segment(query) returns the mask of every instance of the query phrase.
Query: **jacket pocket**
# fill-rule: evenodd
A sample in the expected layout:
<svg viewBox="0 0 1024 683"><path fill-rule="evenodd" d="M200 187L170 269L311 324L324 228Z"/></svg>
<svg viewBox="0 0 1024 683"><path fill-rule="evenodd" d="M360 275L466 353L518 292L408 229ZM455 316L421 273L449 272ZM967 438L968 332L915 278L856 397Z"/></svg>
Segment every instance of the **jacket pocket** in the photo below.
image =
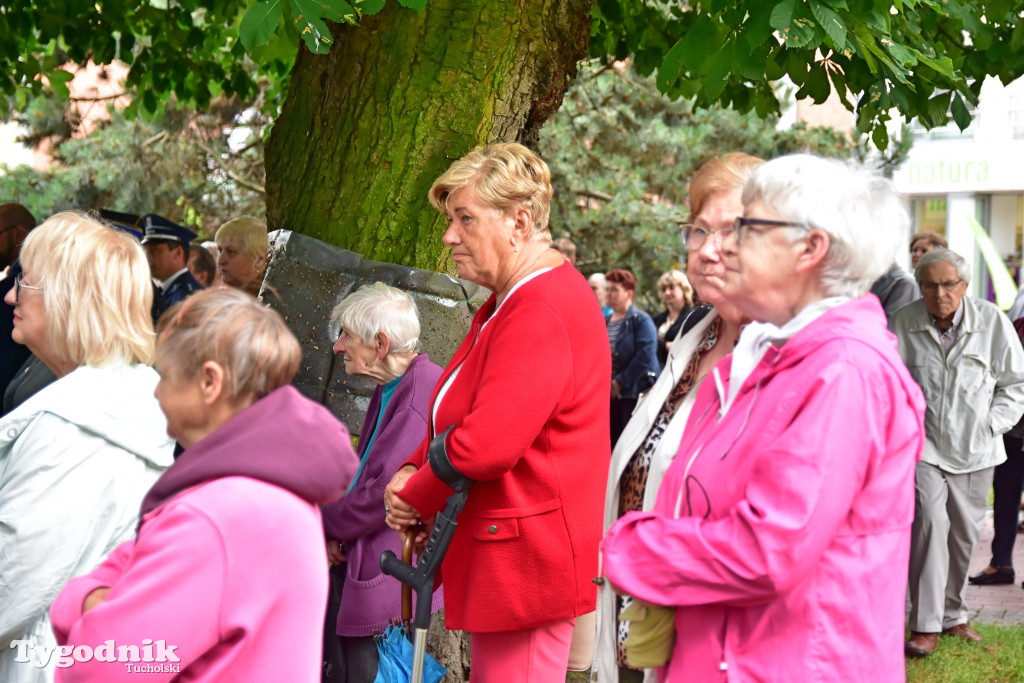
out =
<svg viewBox="0 0 1024 683"><path fill-rule="evenodd" d="M518 538L520 534L518 518L512 517L508 518L476 519L470 520L471 534L474 540L483 541L498 541Z"/></svg>
<svg viewBox="0 0 1024 683"><path fill-rule="evenodd" d="M481 510L473 517L467 520L472 538L479 541L498 541L519 538L521 530L521 520L543 514L558 508L561 504L557 498L533 505L501 509Z"/></svg>
<svg viewBox="0 0 1024 683"><path fill-rule="evenodd" d="M991 399L995 383L995 377L991 374L988 363L980 356L973 354L964 354L962 361L961 374L961 391L970 396L980 395Z"/></svg>

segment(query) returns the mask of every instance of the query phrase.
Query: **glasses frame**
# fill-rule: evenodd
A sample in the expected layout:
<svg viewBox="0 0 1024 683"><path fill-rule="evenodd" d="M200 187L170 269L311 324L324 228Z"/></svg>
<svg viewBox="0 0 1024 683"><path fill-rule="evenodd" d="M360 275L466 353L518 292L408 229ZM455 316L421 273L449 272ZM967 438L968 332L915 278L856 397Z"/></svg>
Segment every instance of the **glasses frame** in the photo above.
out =
<svg viewBox="0 0 1024 683"><path fill-rule="evenodd" d="M959 278L955 281L949 281L938 283L931 282L921 283L920 288L922 292L927 291L936 293L941 290L948 291L952 291L964 282Z"/></svg>
<svg viewBox="0 0 1024 683"><path fill-rule="evenodd" d="M15 300L16 302L20 301L20 291L22 288L30 290L42 291L43 287L37 286L25 285L23 282L22 274L19 273L14 279L15 287Z"/></svg>
<svg viewBox="0 0 1024 683"><path fill-rule="evenodd" d="M740 216L735 219L733 225L733 233L736 237L738 243L742 241L751 231L751 226L761 226L766 229L789 228L800 228L806 230L812 229L806 224L787 221L781 221L746 217Z"/></svg>
<svg viewBox="0 0 1024 683"><path fill-rule="evenodd" d="M691 223L681 225L680 230L681 236L684 244L688 250L696 250L702 248L706 242L708 237L716 235L717 244L721 246L722 240L733 234L734 226L729 226L713 230ZM688 230L702 236L699 241L688 239L687 234Z"/></svg>

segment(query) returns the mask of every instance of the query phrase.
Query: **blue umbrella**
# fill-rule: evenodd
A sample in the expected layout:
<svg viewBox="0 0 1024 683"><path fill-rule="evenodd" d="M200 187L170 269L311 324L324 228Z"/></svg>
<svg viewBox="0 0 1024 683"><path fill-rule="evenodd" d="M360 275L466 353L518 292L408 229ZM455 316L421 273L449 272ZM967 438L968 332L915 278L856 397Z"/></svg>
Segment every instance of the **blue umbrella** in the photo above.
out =
<svg viewBox="0 0 1024 683"><path fill-rule="evenodd" d="M408 637L408 633L405 626L391 624L384 633L375 638L379 657L378 670L374 683L410 683L413 679L413 667L415 659L414 648ZM428 653L424 653L422 679L426 683L439 683L448 670Z"/></svg>

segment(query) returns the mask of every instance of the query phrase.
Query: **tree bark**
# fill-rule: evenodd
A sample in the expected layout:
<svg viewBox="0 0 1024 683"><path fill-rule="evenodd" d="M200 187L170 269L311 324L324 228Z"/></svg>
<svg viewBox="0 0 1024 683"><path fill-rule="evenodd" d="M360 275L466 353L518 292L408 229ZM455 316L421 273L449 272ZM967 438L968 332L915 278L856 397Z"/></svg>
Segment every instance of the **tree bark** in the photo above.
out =
<svg viewBox="0 0 1024 683"><path fill-rule="evenodd" d="M287 228L357 252L370 259L453 273L450 257L440 241L446 224L425 198L431 184L452 162L477 145L500 141L517 141L533 146L542 123L557 110L578 60L585 56L590 26L590 0L430 0L422 13L400 7L392 0L379 14L364 17L359 27L333 26L335 43L329 55L315 56L302 49L293 68L288 95L266 146L267 208L269 229Z"/></svg>

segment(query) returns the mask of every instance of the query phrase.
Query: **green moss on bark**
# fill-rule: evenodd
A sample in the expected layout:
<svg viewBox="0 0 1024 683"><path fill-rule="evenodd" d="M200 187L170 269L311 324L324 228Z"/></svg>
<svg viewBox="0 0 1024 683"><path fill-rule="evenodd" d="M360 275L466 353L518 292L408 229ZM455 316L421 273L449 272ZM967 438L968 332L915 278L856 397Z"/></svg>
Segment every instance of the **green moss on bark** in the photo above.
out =
<svg viewBox="0 0 1024 683"><path fill-rule="evenodd" d="M316 56L302 50L292 71L289 95L266 148L268 222L271 228L292 229L360 253L371 259L451 272L451 263L441 241L445 224L425 199L430 184L451 162L478 144L515 140L531 145L542 122L557 109L577 60L584 56L589 29L589 0L431 0L421 14L390 3L380 14L364 18L362 27L334 27L335 44L329 56Z"/></svg>

